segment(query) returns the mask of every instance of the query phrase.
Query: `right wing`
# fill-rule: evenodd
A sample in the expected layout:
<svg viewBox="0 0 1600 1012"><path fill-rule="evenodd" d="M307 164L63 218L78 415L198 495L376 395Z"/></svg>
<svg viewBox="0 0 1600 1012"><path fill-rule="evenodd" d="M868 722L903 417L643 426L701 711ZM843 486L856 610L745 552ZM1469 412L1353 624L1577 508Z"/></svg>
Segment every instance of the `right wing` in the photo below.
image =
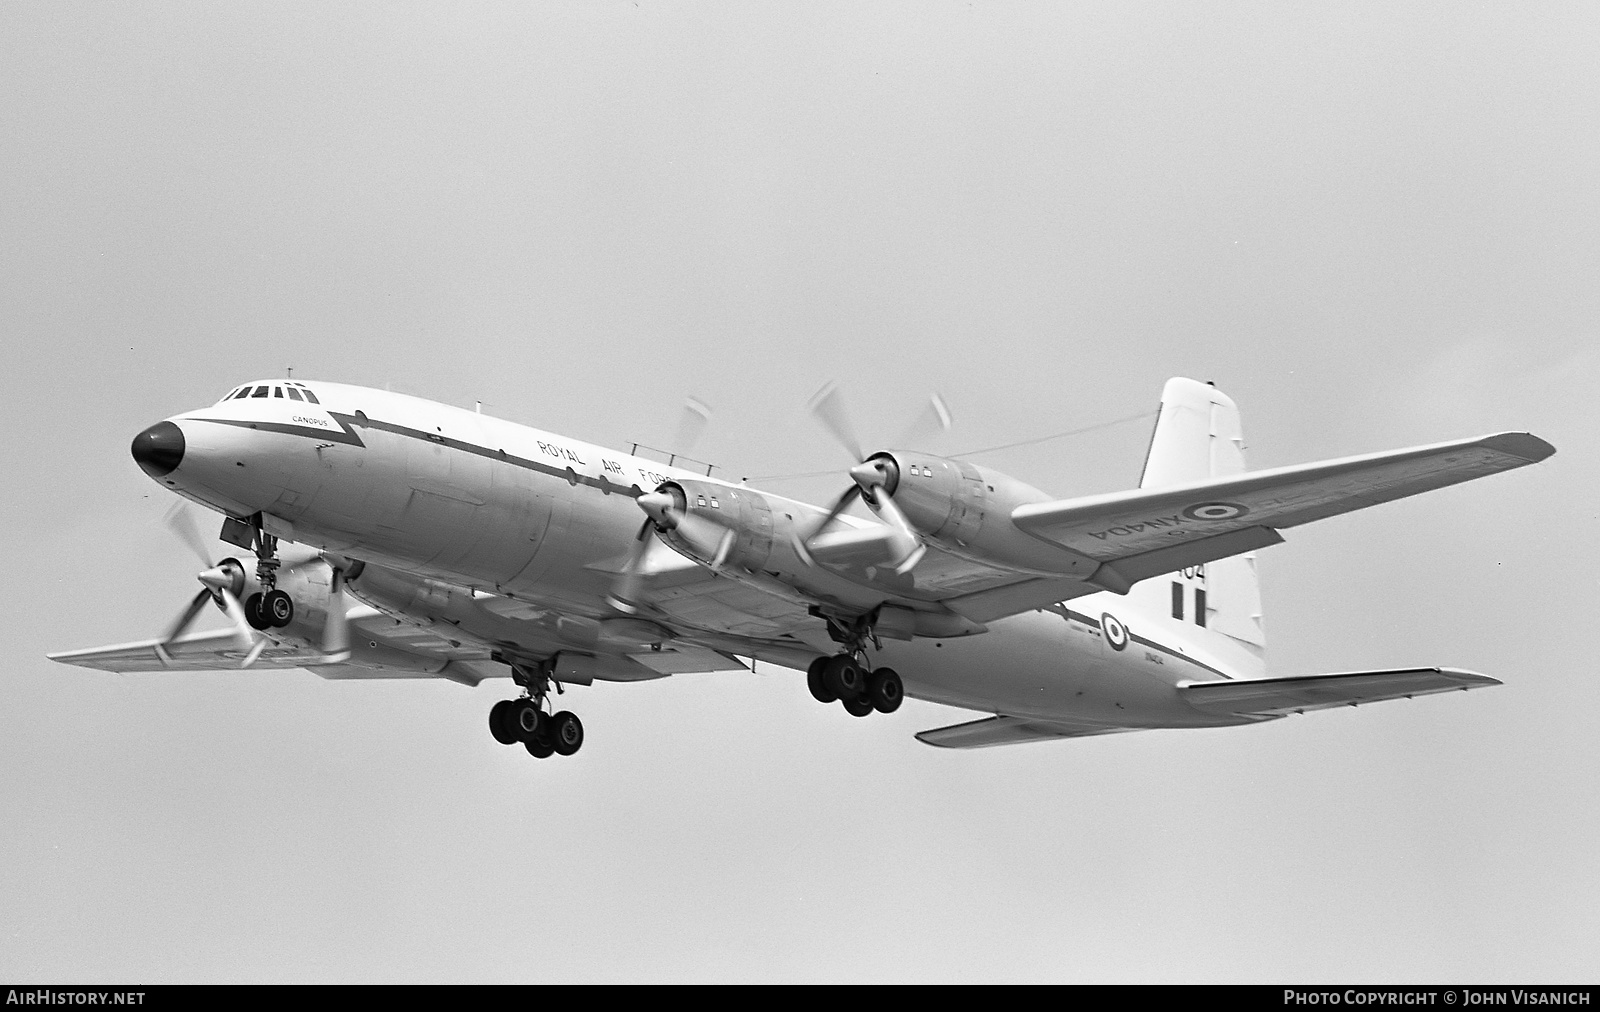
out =
<svg viewBox="0 0 1600 1012"><path fill-rule="evenodd" d="M1014 523L1028 534L1102 563L1089 580L1099 588L1123 593L1137 580L1250 551L1281 541L1280 530L1541 461L1555 452L1553 446L1530 434L1509 432L1477 438L1256 472L1180 485L1020 506L1011 514Z"/></svg>

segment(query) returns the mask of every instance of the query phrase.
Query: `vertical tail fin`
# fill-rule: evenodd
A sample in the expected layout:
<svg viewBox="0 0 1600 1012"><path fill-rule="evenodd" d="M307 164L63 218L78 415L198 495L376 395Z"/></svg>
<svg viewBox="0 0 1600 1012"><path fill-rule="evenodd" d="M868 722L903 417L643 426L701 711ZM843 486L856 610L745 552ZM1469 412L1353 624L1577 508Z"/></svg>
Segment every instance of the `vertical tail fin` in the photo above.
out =
<svg viewBox="0 0 1600 1012"><path fill-rule="evenodd" d="M1246 470L1239 412L1233 401L1212 385L1182 378L1167 381L1140 482L1140 488L1160 488L1240 474ZM1204 627L1208 634L1224 636L1240 647L1264 670L1265 634L1255 556L1253 552L1143 582L1130 595L1137 608Z"/></svg>

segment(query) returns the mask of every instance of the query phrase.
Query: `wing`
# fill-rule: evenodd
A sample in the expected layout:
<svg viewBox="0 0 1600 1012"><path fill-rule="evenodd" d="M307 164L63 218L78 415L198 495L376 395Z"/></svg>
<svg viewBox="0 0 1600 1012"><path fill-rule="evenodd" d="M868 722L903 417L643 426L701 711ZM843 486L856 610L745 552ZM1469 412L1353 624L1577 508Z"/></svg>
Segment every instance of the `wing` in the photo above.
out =
<svg viewBox="0 0 1600 1012"><path fill-rule="evenodd" d="M233 629L188 634L180 638L166 648L170 663L163 661L156 649L162 640L152 639L109 646L48 654L48 659L75 666L120 673L173 670L190 671L238 668L248 653L237 646ZM296 668L314 662L321 654L312 648L269 642L252 666L270 669Z"/></svg>
<svg viewBox="0 0 1600 1012"><path fill-rule="evenodd" d="M980 748L1045 740L1094 736L1135 730L1139 728L1049 721L999 715L994 717L920 732L915 737L927 744L945 748L962 749Z"/></svg>
<svg viewBox="0 0 1600 1012"><path fill-rule="evenodd" d="M1100 588L1124 593L1132 583L1161 573L1238 554L1283 540L1276 531L1542 461L1555 451L1548 443L1528 433L1502 433L1478 438L1263 471L1176 486L1020 506L1011 514L1016 526L1045 542L1066 548L1103 564L1089 580Z"/></svg>
<svg viewBox="0 0 1600 1012"><path fill-rule="evenodd" d="M1194 708L1214 715L1281 715L1452 691L1461 691L1503 684L1494 678L1463 670L1431 667L1283 677L1264 679L1188 683L1179 686L1179 691Z"/></svg>
<svg viewBox="0 0 1600 1012"><path fill-rule="evenodd" d="M369 607L362 606L349 609L352 655L349 663L327 664L319 648L289 637L269 638L249 670L277 670L303 668L330 679L438 677L468 685L505 673L481 649L457 645L441 636L396 621ZM156 651L159 639L49 654L48 658L64 664L119 673L170 671L224 671L240 669L248 653L238 648L233 629L187 634L166 647L167 661Z"/></svg>

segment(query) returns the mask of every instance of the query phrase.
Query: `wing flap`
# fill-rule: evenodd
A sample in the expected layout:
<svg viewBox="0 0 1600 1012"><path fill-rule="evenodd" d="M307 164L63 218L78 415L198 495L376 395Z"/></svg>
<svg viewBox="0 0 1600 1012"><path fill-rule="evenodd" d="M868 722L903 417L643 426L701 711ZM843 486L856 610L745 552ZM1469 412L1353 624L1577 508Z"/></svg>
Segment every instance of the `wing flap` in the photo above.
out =
<svg viewBox="0 0 1600 1012"><path fill-rule="evenodd" d="M1044 740L1093 736L1136 730L1130 727L1049 722L1017 717L999 715L980 720L923 731L915 736L919 741L942 748L963 749L982 748Z"/></svg>
<svg viewBox="0 0 1600 1012"><path fill-rule="evenodd" d="M1279 530L1537 462L1552 454L1555 448L1532 434L1509 432L1470 439L1257 472L1182 485L1020 506L1011 515L1018 527L1041 539L1106 563L1170 549L1180 545L1256 527Z"/></svg>
<svg viewBox="0 0 1600 1012"><path fill-rule="evenodd" d="M1228 681L1194 682L1179 686L1180 693L1199 711L1219 716L1280 715L1438 693L1479 688L1502 684L1497 679L1465 670L1437 667L1427 667Z"/></svg>

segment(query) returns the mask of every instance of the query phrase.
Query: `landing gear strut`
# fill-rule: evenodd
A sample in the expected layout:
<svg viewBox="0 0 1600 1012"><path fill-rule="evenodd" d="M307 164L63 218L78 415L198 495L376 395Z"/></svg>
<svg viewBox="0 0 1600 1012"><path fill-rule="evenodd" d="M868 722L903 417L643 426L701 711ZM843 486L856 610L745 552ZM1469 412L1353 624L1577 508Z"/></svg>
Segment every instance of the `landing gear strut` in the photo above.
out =
<svg viewBox="0 0 1600 1012"><path fill-rule="evenodd" d="M901 677L890 667L871 669L866 659L868 642L881 647L871 631L871 616L863 616L847 623L834 616L824 615L832 638L846 648L843 653L815 659L808 668L807 683L813 697L824 704L839 701L848 712L855 716L865 716L874 711L890 713L898 709L905 695Z"/></svg>
<svg viewBox="0 0 1600 1012"><path fill-rule="evenodd" d="M258 559L256 571L257 580L263 591L250 595L243 603L246 620L256 630L287 627L293 620L295 610L293 601L286 592L276 589L276 572L281 563L276 554L278 538L264 531L259 513L250 519L253 548Z"/></svg>
<svg viewBox="0 0 1600 1012"><path fill-rule="evenodd" d="M568 711L546 713L551 682L549 662L544 662L534 669L512 663L513 679L527 690L528 694L513 700L501 700L491 708L488 725L495 740L505 745L523 744L531 756L541 759L557 754L565 756L574 754L580 749L584 738L583 726L577 716Z"/></svg>

